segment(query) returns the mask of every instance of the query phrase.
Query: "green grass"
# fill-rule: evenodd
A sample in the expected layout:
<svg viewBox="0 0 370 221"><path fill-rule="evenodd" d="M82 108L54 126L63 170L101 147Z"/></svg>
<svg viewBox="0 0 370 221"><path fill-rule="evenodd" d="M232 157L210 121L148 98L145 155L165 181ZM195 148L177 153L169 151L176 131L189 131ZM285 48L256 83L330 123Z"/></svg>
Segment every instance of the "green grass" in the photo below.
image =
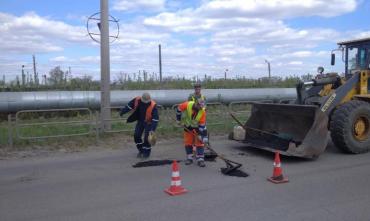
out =
<svg viewBox="0 0 370 221"><path fill-rule="evenodd" d="M23 116L19 115L18 122L13 122L13 143L15 148L22 149L32 148L34 146L43 146L49 148L59 148L59 146L68 146L63 143L75 143L76 145L84 147L96 143L95 116L93 113L93 119L90 119L91 116L84 114L75 114L68 117L57 117L53 114L48 113L47 117L40 114L36 116L28 113ZM228 134L237 123L228 114L229 107L222 105L207 105L207 128L212 135ZM173 119L175 118L175 111L170 108L165 109L160 109L160 120L157 132L159 139L164 139L172 137L181 137L183 129L176 127ZM112 112L111 131L116 133L108 133L100 134L100 141L107 142L115 136L125 136L129 137L133 135L135 123L126 124L126 118L129 114L123 118L119 117L117 110ZM250 106L243 104L233 106L232 111L243 124L248 119ZM7 146L8 140L8 123L3 121L0 125L0 147ZM74 134L84 134L89 133L88 135L84 135L71 137L32 139L32 137L39 137L63 135L66 136ZM89 124L80 125L75 121L82 122L93 121L92 129ZM59 122L69 122L67 125Z"/></svg>
<svg viewBox="0 0 370 221"><path fill-rule="evenodd" d="M8 141L8 132L7 123L0 123L0 146L4 146L7 145Z"/></svg>
<svg viewBox="0 0 370 221"><path fill-rule="evenodd" d="M24 138L31 138L47 136L65 136L82 135L90 133L90 125L62 125L64 126L56 125L42 125L38 126L22 126L18 127L18 136Z"/></svg>

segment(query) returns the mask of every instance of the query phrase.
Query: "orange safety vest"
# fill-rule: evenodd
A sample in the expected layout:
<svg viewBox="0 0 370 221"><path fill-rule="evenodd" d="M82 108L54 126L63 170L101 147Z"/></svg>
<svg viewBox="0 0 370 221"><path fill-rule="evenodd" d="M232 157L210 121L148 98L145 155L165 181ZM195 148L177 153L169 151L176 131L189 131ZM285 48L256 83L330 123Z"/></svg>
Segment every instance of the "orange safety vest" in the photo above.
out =
<svg viewBox="0 0 370 221"><path fill-rule="evenodd" d="M147 123L151 123L152 117L152 112L156 104L157 103L153 100L151 100L150 106L147 108L145 118L145 122ZM141 97L139 96L137 97L135 97L134 107L134 111L136 111L137 108L139 103L139 100L141 100Z"/></svg>

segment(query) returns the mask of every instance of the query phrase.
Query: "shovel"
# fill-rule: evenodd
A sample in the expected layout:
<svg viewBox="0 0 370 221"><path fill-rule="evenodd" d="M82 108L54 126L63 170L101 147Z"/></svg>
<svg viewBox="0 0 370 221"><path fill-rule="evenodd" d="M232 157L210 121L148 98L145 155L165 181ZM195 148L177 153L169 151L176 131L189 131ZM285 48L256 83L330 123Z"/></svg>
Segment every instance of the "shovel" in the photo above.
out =
<svg viewBox="0 0 370 221"><path fill-rule="evenodd" d="M224 157L225 156L219 154L212 148L211 147L209 142L205 144L205 146L206 148L211 151L211 153L215 155L219 158L225 162L226 166L227 167L221 168L221 173L223 173L225 175L231 176L246 177L250 175L248 174L243 171L242 172L239 168L243 165L242 164L228 159ZM184 130L191 133L199 140L199 139L196 133L195 132L190 130L184 126L183 125Z"/></svg>

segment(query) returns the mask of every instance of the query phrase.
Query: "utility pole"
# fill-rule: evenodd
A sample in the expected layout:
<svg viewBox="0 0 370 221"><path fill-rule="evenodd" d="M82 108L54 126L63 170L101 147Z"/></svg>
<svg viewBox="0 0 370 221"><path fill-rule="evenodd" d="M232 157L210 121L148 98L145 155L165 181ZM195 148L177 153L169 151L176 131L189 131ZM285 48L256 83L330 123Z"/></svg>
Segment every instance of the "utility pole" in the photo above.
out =
<svg viewBox="0 0 370 221"><path fill-rule="evenodd" d="M160 79L161 84L162 82L162 63L161 48L161 44L159 44L159 71L160 77L159 75Z"/></svg>
<svg viewBox="0 0 370 221"><path fill-rule="evenodd" d="M33 67L34 75L34 79L36 86L38 83L38 78L36 68L36 59L34 54L33 56Z"/></svg>
<svg viewBox="0 0 370 221"><path fill-rule="evenodd" d="M109 120L111 119L110 100L110 61L109 38L109 23L108 19L109 15L109 5L108 0L100 0L100 24L101 28L100 32L101 38L100 36L101 44L100 54L101 66L101 110L100 108L101 114L101 119L103 123L103 128L101 129L107 130L111 130L111 124Z"/></svg>
<svg viewBox="0 0 370 221"><path fill-rule="evenodd" d="M30 81L30 76L28 70L27 73L26 84L29 85Z"/></svg>
<svg viewBox="0 0 370 221"><path fill-rule="evenodd" d="M69 74L69 70L67 70L64 74L64 78L61 80L63 80L64 90L66 88L67 82L67 78Z"/></svg>
<svg viewBox="0 0 370 221"><path fill-rule="evenodd" d="M25 65L22 65L22 86L24 87L25 86L26 78L24 71L24 69Z"/></svg>
<svg viewBox="0 0 370 221"><path fill-rule="evenodd" d="M226 69L224 74L224 78L226 81L227 77L227 73L228 69Z"/></svg>
<svg viewBox="0 0 370 221"><path fill-rule="evenodd" d="M271 82L271 73L270 62L269 61L265 59L265 63L267 63L268 67L269 82L270 80Z"/></svg>

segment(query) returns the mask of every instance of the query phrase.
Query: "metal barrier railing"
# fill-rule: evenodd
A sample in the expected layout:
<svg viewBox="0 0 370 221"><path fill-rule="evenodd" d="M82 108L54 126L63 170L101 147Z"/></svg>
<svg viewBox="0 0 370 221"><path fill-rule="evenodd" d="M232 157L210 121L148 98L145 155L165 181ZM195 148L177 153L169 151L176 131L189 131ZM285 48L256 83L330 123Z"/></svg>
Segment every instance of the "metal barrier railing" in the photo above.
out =
<svg viewBox="0 0 370 221"><path fill-rule="evenodd" d="M222 125L226 126L227 116L227 106L219 102L215 102L213 103L207 103L207 127L212 126Z"/></svg>
<svg viewBox="0 0 370 221"><path fill-rule="evenodd" d="M242 123L246 122L249 118L251 114L252 109L252 105L254 102L267 103L274 103L276 102L281 103L285 103L293 101L292 99L284 99L280 100L265 100L245 101L240 101L230 102L228 106L228 110L232 113L237 117L239 117Z"/></svg>
<svg viewBox="0 0 370 221"><path fill-rule="evenodd" d="M68 109L61 109L39 110L28 110L18 111L15 116L15 123L16 137L19 139L39 139L50 138L67 137L87 135L92 134L95 122L92 113L90 109L86 108L72 108ZM47 113L56 112L66 112L69 111L86 111L88 114L88 120L68 121L60 121L44 122L40 122L22 123L20 116L23 114ZM21 128L28 127L37 127L42 126L46 127L52 125L69 125L78 126L87 125L89 130L82 132L77 133L59 134L54 135L34 136L23 136L21 132Z"/></svg>
<svg viewBox="0 0 370 221"><path fill-rule="evenodd" d="M117 126L117 124L123 124L121 125L125 128L123 129L107 129L102 127L100 128L103 128L103 132L110 133L128 132L132 132L134 128L134 124L129 125L126 123L127 119L130 114L128 113L126 116L128 117L118 117L107 119L102 119L102 121L106 122L108 121L116 124L111 125L111 128ZM118 110L117 113L119 112L120 109L124 108L124 106L118 106L114 107L106 107L112 111L113 110ZM161 105L157 105L158 112L159 116L164 111L164 107ZM161 125L159 124L158 128L161 128ZM160 116L160 121L161 121L161 117Z"/></svg>
<svg viewBox="0 0 370 221"><path fill-rule="evenodd" d="M251 102L249 101L238 101L236 102L230 102L228 106L228 110L232 113L245 113L250 114L251 112L251 110L249 106L251 106ZM244 110L239 110L238 111L237 106L243 106ZM249 108L245 108L246 105Z"/></svg>
<svg viewBox="0 0 370 221"><path fill-rule="evenodd" d="M126 121L128 117L114 117L116 118L105 119L101 119L103 120L99 121L100 119L97 121L101 123L98 124L101 125L104 123L100 121L108 122L107 121L112 123L116 123L117 124L126 122ZM132 128L118 129L112 129L112 127L111 125L111 129L103 128L105 127L99 127L102 128L103 132L110 133L128 132L132 131ZM106 107L107 109L114 110L119 110L115 112L117 112L125 106L114 106L110 107Z"/></svg>
<svg viewBox="0 0 370 221"><path fill-rule="evenodd" d="M236 117L243 123L250 117L251 113L251 102L249 101L239 101L235 102L230 102L228 106L228 108L229 112L233 114ZM229 119L233 122L235 121L230 117Z"/></svg>
<svg viewBox="0 0 370 221"><path fill-rule="evenodd" d="M15 131L15 138L20 139L34 139L53 138L64 137L81 136L93 134L95 128L96 138L98 142L100 132L109 133L122 133L133 132L134 124L131 126L125 123L128 117L114 117L116 114L110 119L101 119L98 111L94 115L89 108L72 108L70 109L33 110L18 111L16 114L14 124L11 114L8 118L8 144L12 146L14 142L13 137L13 128ZM228 111L240 116L242 120L246 120L249 116L251 111L249 107L251 101L238 101L236 102L232 102L227 105L219 102L209 103L207 105L207 126L211 127L216 126L224 125L226 130L232 121L231 122ZM23 114L35 114L55 112L67 112L70 111L78 111L80 112L85 111L88 115L82 120L61 121L59 120L43 122L24 122L21 118ZM51 135L27 136L21 133L21 128L28 127L43 127L54 126L60 128L65 125L76 126L82 126L86 125L86 130L81 132L73 133L60 133ZM173 119L175 118L175 110L178 105L174 105L170 108L165 108L158 104L158 109L160 116L160 121L157 129L165 128L169 129L170 125L174 125ZM109 121L117 124L122 123L122 127L117 129L116 128L114 123L112 129L99 131L100 125L102 125L103 121ZM109 109L114 110L122 108L123 107L109 107Z"/></svg>

